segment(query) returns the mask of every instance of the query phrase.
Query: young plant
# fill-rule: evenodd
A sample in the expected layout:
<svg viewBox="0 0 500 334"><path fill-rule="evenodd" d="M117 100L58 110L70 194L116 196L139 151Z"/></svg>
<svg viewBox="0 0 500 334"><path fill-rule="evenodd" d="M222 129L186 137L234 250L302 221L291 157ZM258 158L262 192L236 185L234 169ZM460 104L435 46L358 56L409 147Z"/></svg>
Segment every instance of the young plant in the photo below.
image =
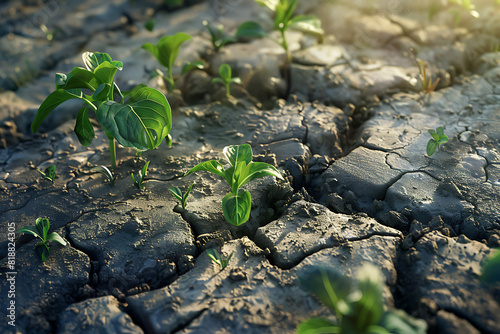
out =
<svg viewBox="0 0 500 334"><path fill-rule="evenodd" d="M103 166L99 166L91 168L91 171L99 172L105 176L110 186L113 186L115 182L115 179L112 173L107 167Z"/></svg>
<svg viewBox="0 0 500 334"><path fill-rule="evenodd" d="M213 262L219 265L221 270L225 269L229 263L229 262L232 257L233 253L231 253L228 257L224 259L219 253L216 249L210 248L206 250L207 254L211 259Z"/></svg>
<svg viewBox="0 0 500 334"><path fill-rule="evenodd" d="M480 279L483 283L494 284L500 282L500 250L496 250L496 252L486 260Z"/></svg>
<svg viewBox="0 0 500 334"><path fill-rule="evenodd" d="M232 75L231 68L228 64L221 64L219 68L219 73L220 77L213 78L211 82L214 83L221 83L225 85L226 89L226 95L228 99L231 95L230 94L230 87L231 83L241 84L241 79L238 77L232 78L231 75Z"/></svg>
<svg viewBox="0 0 500 334"><path fill-rule="evenodd" d="M152 18L143 23L143 25L148 31L152 32L155 26L156 22L156 20Z"/></svg>
<svg viewBox="0 0 500 334"><path fill-rule="evenodd" d="M133 180L135 187L141 190L144 185L143 183L145 178L147 174L147 171L150 161L147 161L145 165L143 166L142 170L138 172L138 175L137 179L135 178L133 173L131 173L131 177Z"/></svg>
<svg viewBox="0 0 500 334"><path fill-rule="evenodd" d="M247 191L240 188L254 179L266 176L274 176L280 179L284 179L274 166L261 162L252 162L252 150L249 144L242 145L226 146L223 150L223 155L230 165L226 170L220 162L213 160L207 161L199 164L187 172L186 175L196 171L209 171L225 179L231 190L222 200L222 208L225 219L233 225L238 226L246 222L250 218L251 204L251 194Z"/></svg>
<svg viewBox="0 0 500 334"><path fill-rule="evenodd" d="M109 140L112 167L116 167L116 157L115 138L122 146L131 147L140 151L153 149L159 146L171 129L171 111L168 102L163 94L159 91L141 84L128 91L121 92L114 80L115 73L124 66L120 61L113 61L107 53L87 52L82 55L86 68L76 67L68 74L56 74L56 90L47 97L38 109L31 127L33 133L37 132L42 122L57 106L70 99L78 99L83 102L83 106L78 113L74 130L81 144L88 147L94 138L94 130L89 118L89 109L94 112L105 133ZM118 103L113 100L115 91L121 99ZM85 91L91 91L88 96Z"/></svg>
<svg viewBox="0 0 500 334"><path fill-rule="evenodd" d="M432 156L434 153L437 147L438 152L441 144L446 143L449 139L444 133L444 129L443 127L439 127L435 130L431 130L433 129L428 130L429 134L433 137L429 141L427 145L426 151L428 156Z"/></svg>
<svg viewBox="0 0 500 334"><path fill-rule="evenodd" d="M55 174L56 166L54 165L50 165L52 166L48 166L44 171L42 171L39 169L36 170L42 175L43 179L45 179L53 183L55 179Z"/></svg>
<svg viewBox="0 0 500 334"><path fill-rule="evenodd" d="M215 30L213 27L207 22L209 21L204 20L203 23L210 35L212 44L217 53L224 45L235 42L240 38L256 38L263 37L267 35L260 25L255 22L251 21L244 22L238 26L237 30L234 36L226 35L223 30L224 26L220 23Z"/></svg>
<svg viewBox="0 0 500 334"><path fill-rule="evenodd" d="M146 43L142 45L142 49L149 51L158 61L162 66L166 67L168 72L168 76L163 75L164 80L168 83L168 87L169 91L174 89L173 67L176 59L180 51L181 45L186 41L191 39L192 37L185 33L180 32L174 35L165 36L160 39L156 45L150 43Z"/></svg>
<svg viewBox="0 0 500 334"><path fill-rule="evenodd" d="M22 228L18 230L18 233L27 233L39 238L42 240L35 246L35 250L39 255L44 263L47 260L50 253L48 242L53 241L65 246L68 244L57 232L48 233L50 226L49 220L46 218L37 218L35 226L27 226Z"/></svg>
<svg viewBox="0 0 500 334"><path fill-rule="evenodd" d="M254 0L260 5L268 8L275 13L274 26L274 30L279 31L281 35L281 42L279 43L284 49L287 55L287 59L291 62L291 56L286 39L285 32L289 29L296 30L322 38L324 34L320 21L317 17L310 15L299 15L292 17L294 11L299 0Z"/></svg>
<svg viewBox="0 0 500 334"><path fill-rule="evenodd" d="M181 190L177 187L173 187L169 188L169 189L173 195L181 204L183 209L185 209L187 203L187 199L194 185L194 184L195 183L191 184L185 194L183 194Z"/></svg>
<svg viewBox="0 0 500 334"><path fill-rule="evenodd" d="M421 80L422 88L423 91L426 92L426 96L427 96L436 89L437 86L441 78L437 78L435 82L433 84L432 77L427 77L426 69L424 63L421 59L417 59L417 62L419 70L419 76Z"/></svg>
<svg viewBox="0 0 500 334"><path fill-rule="evenodd" d="M422 320L412 318L402 310L384 310L382 294L383 284L383 277L380 271L372 265L364 265L359 272L357 281L342 275L333 269L327 268L313 267L299 278L300 285L306 290L312 293L331 310L336 314L336 322L321 318L313 318L301 323L297 330L297 334L316 333L326 333L387 334L394 333L417 334L426 334L427 324Z"/></svg>

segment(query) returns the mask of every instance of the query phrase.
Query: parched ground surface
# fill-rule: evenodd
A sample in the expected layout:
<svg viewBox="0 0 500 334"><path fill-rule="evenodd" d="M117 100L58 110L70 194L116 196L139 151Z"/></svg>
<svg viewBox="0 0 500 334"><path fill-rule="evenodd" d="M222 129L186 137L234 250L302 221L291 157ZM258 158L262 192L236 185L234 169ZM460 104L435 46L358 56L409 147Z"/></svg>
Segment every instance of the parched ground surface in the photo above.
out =
<svg viewBox="0 0 500 334"><path fill-rule="evenodd" d="M229 45L215 53L201 21L222 22L229 33L245 20L258 20L269 32L273 26L270 13L249 0L203 2L173 12L160 1L133 2L69 1L10 3L0 5L0 206L0 283L1 333L294 333L298 324L314 316L332 317L327 308L298 286L297 277L312 265L331 266L352 278L363 263L369 262L380 268L385 278L384 299L387 307L397 307L427 322L430 333L500 333L500 287L481 284L479 278L485 260L500 244L500 57L494 46L500 44L500 8L491 1L478 1L479 20L464 14L458 25L450 8L444 8L429 20L429 3L322 1L300 2L296 12L318 15L326 32L324 43L296 31L287 34L294 61L288 65L283 49L268 37ZM96 123L96 137L89 147L81 146L73 131L77 106L68 102L54 111L36 135L28 130L38 106L52 90L55 73L69 73L74 66L82 66L80 54L85 51L104 51L125 64L115 78L123 90L144 82L166 93L163 83L148 76L159 65L140 45L180 31L194 36L180 51L177 75L184 61L204 60L208 69L181 76L174 92L166 94L173 108L172 148L163 145L138 157L132 149L117 147L118 167L113 172L117 180L113 187L90 168L109 164L108 140ZM252 193L252 213L247 223L237 228L224 221L220 201L229 190L220 178L203 172L182 176L200 161L220 158L223 146L251 143L255 160L274 164L286 178L284 182L270 177L255 180L246 187ZM16 234L15 275L16 328L8 325L5 313L9 304L8 226L33 226L37 217L49 217L52 229L69 240L69 246L52 245L50 259L43 264L34 251L36 239ZM234 97L226 100L223 88L209 84L221 63L229 63L244 85L232 87ZM428 95L421 92L415 56L424 60L432 77L441 79L437 90ZM429 130L443 125L450 140L430 157L425 154ZM167 189L176 186L184 190L195 183L186 208L182 209ZM204 251L212 247L233 258L222 272ZM138 173L146 161L151 161L144 190L135 189L129 173ZM36 170L57 165L55 183L43 180ZM153 33L145 30L142 23L154 15L157 23ZM49 43L38 24L59 34Z"/></svg>

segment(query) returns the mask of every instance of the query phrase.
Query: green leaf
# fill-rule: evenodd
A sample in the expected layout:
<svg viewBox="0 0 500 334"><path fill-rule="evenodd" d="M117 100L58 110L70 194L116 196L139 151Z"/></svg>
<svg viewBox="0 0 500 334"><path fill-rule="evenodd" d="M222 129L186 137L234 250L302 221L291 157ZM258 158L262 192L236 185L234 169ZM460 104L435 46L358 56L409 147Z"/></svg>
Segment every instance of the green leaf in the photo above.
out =
<svg viewBox="0 0 500 334"><path fill-rule="evenodd" d="M438 147L442 144L448 142L449 138L445 135L443 133L443 136L442 134L437 142Z"/></svg>
<svg viewBox="0 0 500 334"><path fill-rule="evenodd" d="M267 36L267 34L263 29L257 22L251 21L246 21L239 25L235 34L236 39L237 38L244 38L242 37L251 38L258 38Z"/></svg>
<svg viewBox="0 0 500 334"><path fill-rule="evenodd" d="M426 150L428 156L432 156L434 153L437 147L437 142L432 139L428 142Z"/></svg>
<svg viewBox="0 0 500 334"><path fill-rule="evenodd" d="M491 284L500 282L500 252L498 249L493 255L487 259L483 268L483 271L481 275L480 280L485 283L489 283Z"/></svg>
<svg viewBox="0 0 500 334"><path fill-rule="evenodd" d="M145 165L144 165L142 169L139 173L140 178L140 182L142 183L147 174L147 171L150 161L147 161Z"/></svg>
<svg viewBox="0 0 500 334"><path fill-rule="evenodd" d="M86 52L82 54L82 59L88 71L94 72L97 67L101 64L105 62L113 63L111 62L113 62L111 58L108 53L92 52Z"/></svg>
<svg viewBox="0 0 500 334"><path fill-rule="evenodd" d="M82 93L75 95L74 92L76 91L67 91L63 89L57 89L53 92L44 100L39 108L31 125L31 129L32 133L36 133L44 120L55 108L64 102L68 100L82 97Z"/></svg>
<svg viewBox="0 0 500 334"><path fill-rule="evenodd" d="M36 227L38 232L42 238L43 242L47 240L47 236L50 226L49 220L46 218L37 218L36 221Z"/></svg>
<svg viewBox="0 0 500 334"><path fill-rule="evenodd" d="M423 334L427 333L427 325L425 321L420 319L416 319L410 316L402 310L392 310L386 312L378 325L386 329L391 333L398 334Z"/></svg>
<svg viewBox="0 0 500 334"><path fill-rule="evenodd" d="M231 68L228 64L222 64L219 68L219 74L222 79L226 82L230 81L232 73Z"/></svg>
<svg viewBox="0 0 500 334"><path fill-rule="evenodd" d="M160 39L156 45L149 43L143 44L142 48L152 53L163 66L171 70L180 50L180 46L187 40L191 39L191 36L185 33L181 32L174 35L165 36Z"/></svg>
<svg viewBox="0 0 500 334"><path fill-rule="evenodd" d="M244 161L247 165L252 161L253 155L251 146L248 144L241 145L233 145L224 147L223 154L226 159L233 167L237 165L240 161Z"/></svg>
<svg viewBox="0 0 500 334"><path fill-rule="evenodd" d="M97 101L98 100L106 100L108 99L108 95L111 89L111 85L108 83L102 83L104 84L100 84L95 91L92 96L92 99Z"/></svg>
<svg viewBox="0 0 500 334"><path fill-rule="evenodd" d="M95 171L100 173L104 175L107 179L110 185L113 186L115 181L115 179L113 175L109 169L107 167L103 166L97 166L92 168L91 167L91 171Z"/></svg>
<svg viewBox="0 0 500 334"><path fill-rule="evenodd" d="M65 89L65 90L78 88L85 89L83 88L91 89L92 91L96 90L97 84L94 73L88 70L79 67L75 67L68 75L62 74L60 73L56 74L56 88L59 89Z"/></svg>
<svg viewBox="0 0 500 334"><path fill-rule="evenodd" d="M121 70L121 67L114 65L109 62L105 62L101 64L94 70L94 72L95 76L99 85L104 84L109 84L109 85L113 84L116 71L119 69Z"/></svg>
<svg viewBox="0 0 500 334"><path fill-rule="evenodd" d="M222 267L221 259L220 255L216 249L212 248L208 248L207 250L206 248L207 255L210 257L212 261Z"/></svg>
<svg viewBox="0 0 500 334"><path fill-rule="evenodd" d="M123 91L122 94L124 97L128 97L129 95L133 95L137 94L137 92L141 89L145 87L147 87L148 86L144 84L140 84L131 89L126 91Z"/></svg>
<svg viewBox="0 0 500 334"><path fill-rule="evenodd" d="M225 85L225 81L222 79L218 77L214 78L212 78L211 83L221 83L221 84Z"/></svg>
<svg viewBox="0 0 500 334"><path fill-rule="evenodd" d="M67 243L57 232L53 232L47 236L47 241L53 241L58 243L66 247Z"/></svg>
<svg viewBox="0 0 500 334"><path fill-rule="evenodd" d="M89 146L91 143L95 135L93 127L90 121L88 116L87 107L82 107L78 113L74 130L78 138L80 143L84 146Z"/></svg>
<svg viewBox="0 0 500 334"><path fill-rule="evenodd" d="M181 190L177 187L171 187L169 189L173 195L178 201L182 203L182 194Z"/></svg>
<svg viewBox="0 0 500 334"><path fill-rule="evenodd" d="M429 133L435 141L438 141L439 140L439 136L436 132L435 130L431 129L427 131L429 132Z"/></svg>
<svg viewBox="0 0 500 334"><path fill-rule="evenodd" d="M160 59L159 55L159 51L157 46L151 43L146 43L142 45L141 48L151 53L160 63L161 64L166 67Z"/></svg>
<svg viewBox="0 0 500 334"><path fill-rule="evenodd" d="M43 230L41 235L38 233L38 229L34 226L26 226L18 230L18 233L27 233L39 238L42 239L43 235Z"/></svg>
<svg viewBox="0 0 500 334"><path fill-rule="evenodd" d="M142 25L150 32L153 31L154 27L156 22L155 19L152 18L148 20Z"/></svg>
<svg viewBox="0 0 500 334"><path fill-rule="evenodd" d="M278 178L283 180L283 178L277 169L273 166L269 164L262 162L251 162L250 164L246 165L242 163L238 165L234 175L235 182L239 188L254 179L263 177L268 176L273 176Z"/></svg>
<svg viewBox="0 0 500 334"><path fill-rule="evenodd" d="M251 194L247 191L240 190L237 195L230 193L225 196L222 201L223 214L228 222L236 226L238 226L244 223L249 219L251 210Z"/></svg>
<svg viewBox="0 0 500 334"><path fill-rule="evenodd" d="M170 107L164 95L160 92L152 88L147 87L143 87L135 91L129 93L130 98L125 104L117 103L113 101L108 101L100 105L97 111L97 117L100 123L105 129L109 133L122 145L126 147L131 147L141 150L153 149L159 146L164 138L168 135L172 125Z"/></svg>
<svg viewBox="0 0 500 334"><path fill-rule="evenodd" d="M439 138L443 136L444 134L444 128L442 127L438 127L436 130L436 132Z"/></svg>
<svg viewBox="0 0 500 334"><path fill-rule="evenodd" d="M278 0L256 0L256 2L260 5L264 7L266 7L273 11L275 11L277 6L280 1Z"/></svg>
<svg viewBox="0 0 500 334"><path fill-rule="evenodd" d="M275 12L274 30L285 31L288 27L290 19L293 13L298 2L298 0L279 0L279 3L276 5Z"/></svg>
<svg viewBox="0 0 500 334"><path fill-rule="evenodd" d="M183 66L181 74L185 74L190 71L195 69L199 69L201 70L205 68L204 62L202 61L197 61L193 62L188 62Z"/></svg>
<svg viewBox="0 0 500 334"><path fill-rule="evenodd" d="M55 165L51 165L46 168L45 171L42 172L41 170L37 169L37 170L43 177L43 178L52 182L54 182L55 176L55 169L56 169Z"/></svg>
<svg viewBox="0 0 500 334"><path fill-rule="evenodd" d="M297 334L319 334L336 333L340 333L340 328L330 321L326 319L320 318L312 318L305 321L300 324L297 329Z"/></svg>
<svg viewBox="0 0 500 334"><path fill-rule="evenodd" d="M187 199L194 185L194 182L193 185L192 183L186 192L182 197L182 201L181 203L183 208L185 208L187 204Z"/></svg>
<svg viewBox="0 0 500 334"><path fill-rule="evenodd" d="M215 174L224 178L226 174L225 173L224 168L222 164L215 160L211 160L200 163L187 172L185 175L186 176L191 173L197 171L206 171L211 172Z"/></svg>
<svg viewBox="0 0 500 334"><path fill-rule="evenodd" d="M288 29L291 29L303 32L304 33L320 37L324 35L324 31L321 27L321 22L317 17L310 15L298 15L294 17L289 21Z"/></svg>

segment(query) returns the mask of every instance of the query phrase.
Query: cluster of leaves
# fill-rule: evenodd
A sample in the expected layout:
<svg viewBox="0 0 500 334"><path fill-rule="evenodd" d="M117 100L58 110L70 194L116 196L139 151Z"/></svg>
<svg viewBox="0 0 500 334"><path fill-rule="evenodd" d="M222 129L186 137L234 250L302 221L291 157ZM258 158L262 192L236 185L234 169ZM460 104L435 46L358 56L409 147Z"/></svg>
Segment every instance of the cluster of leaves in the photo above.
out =
<svg viewBox="0 0 500 334"><path fill-rule="evenodd" d="M179 187L173 187L169 188L169 189L175 198L180 202L183 209L185 209L187 204L187 199L194 185L195 184L191 184L186 192L186 193L183 194Z"/></svg>
<svg viewBox="0 0 500 334"><path fill-rule="evenodd" d="M135 178L133 173L131 173L131 177L133 180L135 187L140 190L143 188L144 184L144 180L147 174L147 171L150 161L147 161L145 165L143 166L142 171L141 169L138 173L137 179L136 176Z"/></svg>
<svg viewBox="0 0 500 334"><path fill-rule="evenodd" d="M31 127L33 133L37 132L44 119L58 106L69 99L79 99L85 105L79 110L74 131L82 145L89 146L95 135L88 113L89 108L93 111L104 130L109 140L112 166L116 168L115 138L122 146L131 147L141 151L156 148L168 134L171 128L171 112L170 107L164 95L159 91L141 84L131 90L121 92L114 80L115 73L124 66L120 61L112 60L108 53L86 52L82 55L86 68L76 67L68 74L56 74L56 90L47 97L38 109ZM121 99L118 103L113 100L115 91ZM91 91L88 96L84 91ZM129 99L124 102L125 98Z"/></svg>
<svg viewBox="0 0 500 334"><path fill-rule="evenodd" d="M427 96L436 89L437 86L441 78L437 78L435 82L433 83L432 77L427 77L426 69L424 63L421 59L417 59L417 62L419 70L419 76L421 80L422 88L423 91L426 92L426 96Z"/></svg>
<svg viewBox="0 0 500 334"><path fill-rule="evenodd" d="M254 0L260 5L268 8L274 12L274 30L279 31L281 35L281 41L279 44L283 47L287 54L288 60L291 60L291 56L286 39L285 33L288 29L297 30L309 34L323 38L324 32L321 26L321 22L317 17L310 15L299 15L293 16L298 0Z"/></svg>
<svg viewBox="0 0 500 334"><path fill-rule="evenodd" d="M25 233L30 234L41 239L41 241L35 246L35 250L41 258L42 262L44 262L47 260L50 253L48 242L53 241L65 246L68 244L57 232L48 233L50 226L49 220L46 218L37 218L36 221L35 226L27 226L22 228L18 230L18 233Z"/></svg>
<svg viewBox="0 0 500 334"><path fill-rule="evenodd" d="M237 77L232 78L232 72L231 67L227 64L222 64L219 68L219 75L220 77L213 78L211 82L214 83L220 83L224 85L226 89L226 95L228 99L231 96L230 93L230 87L231 83L241 84L241 78Z"/></svg>
<svg viewBox="0 0 500 334"><path fill-rule="evenodd" d="M224 26L220 23L215 30L208 22L209 21L204 20L203 23L210 35L212 44L215 50L218 51L225 45L229 43L234 43L240 38L256 38L265 37L267 34L258 23L251 21L244 22L238 26L236 33L233 35L227 35L223 30Z"/></svg>
<svg viewBox="0 0 500 334"><path fill-rule="evenodd" d="M438 152L441 144L445 143L450 139L444 133L444 129L443 127L439 127L435 130L432 129L428 130L429 133L432 137L429 141L427 145L426 150L428 156L432 156L437 148Z"/></svg>
<svg viewBox="0 0 500 334"><path fill-rule="evenodd" d="M227 266L232 257L233 253L230 254L227 258L223 258L216 249L212 248L210 248L206 250L206 251L211 260L219 266L221 270L224 270Z"/></svg>
<svg viewBox="0 0 500 334"><path fill-rule="evenodd" d="M269 176L274 176L280 179L283 179L278 170L273 166L269 164L261 162L252 162L252 150L249 144L226 146L223 150L223 155L230 165L227 169L224 169L224 165L218 161L214 160L203 162L194 167L185 174L187 175L196 171L206 171L211 172L223 178L228 184L231 190L222 200L222 207L224 216L229 223L238 226L246 222L250 218L251 204L251 194L247 191L240 188L254 179Z"/></svg>
<svg viewBox="0 0 500 334"><path fill-rule="evenodd" d="M299 278L300 285L306 290L312 293L331 310L335 313L337 322L322 318L313 318L299 324L297 334L326 333L365 334L371 333L386 334L394 333L417 334L425 334L427 327L425 321L412 318L402 310L385 310L382 296L383 282L383 277L380 271L372 265L365 264L359 271L357 281L345 276L331 268L313 267Z"/></svg>
<svg viewBox="0 0 500 334"><path fill-rule="evenodd" d="M43 171L39 169L36 170L42 175L43 179L47 180L53 183L55 179L55 174L56 166L54 165L50 165L52 166L49 166Z"/></svg>

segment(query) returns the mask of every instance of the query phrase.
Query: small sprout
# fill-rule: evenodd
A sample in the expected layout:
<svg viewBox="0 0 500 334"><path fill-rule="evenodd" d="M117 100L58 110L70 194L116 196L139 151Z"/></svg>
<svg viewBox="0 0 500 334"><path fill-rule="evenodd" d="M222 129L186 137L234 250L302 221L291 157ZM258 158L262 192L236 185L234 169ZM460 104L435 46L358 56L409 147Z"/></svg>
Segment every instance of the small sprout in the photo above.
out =
<svg viewBox="0 0 500 334"><path fill-rule="evenodd" d="M204 20L203 23L210 35L212 44L215 50L218 51L225 45L232 42L236 42L236 38L232 36L226 36L224 32L223 31L224 27L221 23L217 27L217 29L213 29L211 25L207 22L209 21Z"/></svg>
<svg viewBox="0 0 500 334"><path fill-rule="evenodd" d="M48 241L54 241L66 247L67 243L57 232L48 233L50 226L49 220L46 218L37 218L35 226L27 226L22 228L18 230L18 233L27 233L32 235L41 239L42 241L38 243L35 247L35 251L38 253L42 260L42 263L46 261L50 253Z"/></svg>
<svg viewBox="0 0 500 334"><path fill-rule="evenodd" d="M417 59L417 62L419 70L419 74L421 81L422 85L422 89L425 93L426 91L426 96L428 95L435 90L440 80L438 77L434 83L433 82L431 77L428 78L427 75L424 62L420 59Z"/></svg>
<svg viewBox="0 0 500 334"><path fill-rule="evenodd" d="M55 177L55 172L56 166L54 165L50 165L52 166L48 166L44 171L42 171L39 169L36 170L42 175L43 179L45 179L52 182L53 184Z"/></svg>
<svg viewBox="0 0 500 334"><path fill-rule="evenodd" d="M131 173L131 176L134 182L134 185L140 190L142 189L143 185L144 179L147 173L147 171L150 161L147 161L142 170L138 172L138 176L137 179L135 178L133 173Z"/></svg>
<svg viewBox="0 0 500 334"><path fill-rule="evenodd" d="M487 259L483 268L483 271L480 278L481 281L488 284L494 284L500 282L500 250L497 250L494 254Z"/></svg>
<svg viewBox="0 0 500 334"><path fill-rule="evenodd" d="M180 51L180 48L183 43L192 38L191 36L183 32L179 32L178 34L165 36L160 39L156 45L150 43L146 43L142 45L142 49L149 51L158 61L162 65L167 68L168 72L168 76L163 76L164 80L168 83L168 88L170 91L174 89L173 67L176 59Z"/></svg>
<svg viewBox="0 0 500 334"><path fill-rule="evenodd" d="M99 172L99 173L103 174L110 185L113 186L115 182L115 179L111 171L106 167L102 165L100 166L98 166L91 168L91 171Z"/></svg>
<svg viewBox="0 0 500 334"><path fill-rule="evenodd" d="M230 260L232 257L233 253L230 254L226 259L222 258L222 257L216 249L210 248L206 250L207 254L211 259L213 262L219 265L221 270L224 270L227 266L228 265Z"/></svg>
<svg viewBox="0 0 500 334"><path fill-rule="evenodd" d="M191 63L189 61L183 66L181 74L185 74L195 69L198 69L203 70L205 67L205 65L203 61L196 61Z"/></svg>
<svg viewBox="0 0 500 334"><path fill-rule="evenodd" d="M441 144L446 143L449 139L444 133L444 129L443 127L439 127L435 130L431 130L433 129L428 130L428 131L432 137L429 141L427 145L426 151L428 156L432 156L433 155L437 147L438 152Z"/></svg>
<svg viewBox="0 0 500 334"><path fill-rule="evenodd" d="M155 19L152 18L150 19L143 23L145 24L143 25L148 31L152 32L154 28L156 23Z"/></svg>
<svg viewBox="0 0 500 334"><path fill-rule="evenodd" d="M174 196L181 204L183 209L185 209L187 201L187 199L194 185L194 183L190 185L190 186L184 195L181 190L177 187L173 187L169 188L169 189Z"/></svg>
<svg viewBox="0 0 500 334"><path fill-rule="evenodd" d="M241 84L241 79L238 77L232 78L231 67L227 64L223 64L219 67L219 71L220 79L219 77L215 78L212 79L212 83L221 83L225 85L226 89L226 95L229 99L230 95L230 87L231 83Z"/></svg>

